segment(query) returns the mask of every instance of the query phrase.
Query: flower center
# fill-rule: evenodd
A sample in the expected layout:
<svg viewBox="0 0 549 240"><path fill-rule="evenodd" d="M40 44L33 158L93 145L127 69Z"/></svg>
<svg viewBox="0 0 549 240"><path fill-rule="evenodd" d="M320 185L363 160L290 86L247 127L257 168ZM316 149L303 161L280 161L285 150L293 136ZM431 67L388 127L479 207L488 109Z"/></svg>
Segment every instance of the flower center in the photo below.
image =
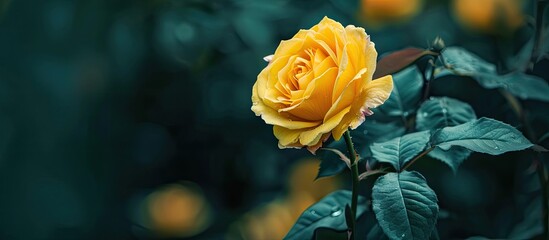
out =
<svg viewBox="0 0 549 240"><path fill-rule="evenodd" d="M302 57L302 56L296 58L292 65L292 70L288 72L289 86L288 86L291 91L302 90L306 88L306 86L301 79L305 77L312 69L311 59L314 59L314 50L310 48L305 50L306 55Z"/></svg>

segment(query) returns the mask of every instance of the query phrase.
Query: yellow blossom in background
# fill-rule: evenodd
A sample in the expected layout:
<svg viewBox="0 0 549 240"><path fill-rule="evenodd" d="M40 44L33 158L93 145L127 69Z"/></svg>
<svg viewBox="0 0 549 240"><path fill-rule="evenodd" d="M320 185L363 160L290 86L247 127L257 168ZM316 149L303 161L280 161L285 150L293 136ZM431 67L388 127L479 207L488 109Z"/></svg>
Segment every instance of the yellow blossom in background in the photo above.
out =
<svg viewBox="0 0 549 240"><path fill-rule="evenodd" d="M318 174L318 171L320 167L320 160L314 159L306 159L297 162L291 167L287 183L288 193L290 196L302 194L309 194L314 201L319 200L331 193L339 188L341 184L336 177L326 177L314 180Z"/></svg>
<svg viewBox="0 0 549 240"><path fill-rule="evenodd" d="M337 141L349 127L356 128L364 121L365 115L371 114L370 108L374 108L382 104L390 95L393 86L391 75L372 81L372 76L375 70L377 54L373 43L363 28L352 26L343 27L340 23L326 17L322 21L308 30L301 30L291 39L280 43L273 56L267 59L271 62L260 72L252 91L252 110L267 123L273 125L273 133L279 141L279 148L297 148L306 147L313 153L332 135Z"/></svg>
<svg viewBox="0 0 549 240"><path fill-rule="evenodd" d="M373 26L380 25L387 23L391 23L400 22L407 20L413 17L419 13L423 4L423 0L361 0L360 4L360 8L359 17L364 20L366 24Z"/></svg>
<svg viewBox="0 0 549 240"><path fill-rule="evenodd" d="M461 25L470 30L491 34L500 35L506 35L511 33L523 24L523 14L521 10L521 0L454 0L452 6L453 12L456 18Z"/></svg>
<svg viewBox="0 0 549 240"><path fill-rule="evenodd" d="M320 163L319 159L304 159L297 162L292 166L287 181L288 190L286 195L278 198L245 214L242 219L233 224L229 233L227 234L226 239L233 240L239 239L252 240L261 240L282 239L289 231L302 213L302 212L325 196L341 187L341 183L338 177L335 176L322 178L315 181Z"/></svg>
<svg viewBox="0 0 549 240"><path fill-rule="evenodd" d="M145 220L143 225L153 232L158 236L165 237L189 237L200 233L206 229L211 223L211 209L200 188L193 183L187 182L184 184L171 184L160 188L149 195L142 204L142 208L145 215Z"/></svg>

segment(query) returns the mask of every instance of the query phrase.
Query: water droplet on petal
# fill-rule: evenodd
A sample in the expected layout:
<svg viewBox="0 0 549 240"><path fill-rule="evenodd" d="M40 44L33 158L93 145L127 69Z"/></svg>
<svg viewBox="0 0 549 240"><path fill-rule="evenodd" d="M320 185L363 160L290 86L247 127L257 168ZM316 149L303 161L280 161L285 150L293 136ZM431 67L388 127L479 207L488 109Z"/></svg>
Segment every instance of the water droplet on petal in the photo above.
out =
<svg viewBox="0 0 549 240"><path fill-rule="evenodd" d="M427 117L428 115L428 113L427 112L423 112L422 115L423 117Z"/></svg>
<svg viewBox="0 0 549 240"><path fill-rule="evenodd" d="M494 147L495 150L499 150L499 147L497 146Z"/></svg>
<svg viewBox="0 0 549 240"><path fill-rule="evenodd" d="M447 113L447 109L445 108L443 108L442 111L442 113Z"/></svg>

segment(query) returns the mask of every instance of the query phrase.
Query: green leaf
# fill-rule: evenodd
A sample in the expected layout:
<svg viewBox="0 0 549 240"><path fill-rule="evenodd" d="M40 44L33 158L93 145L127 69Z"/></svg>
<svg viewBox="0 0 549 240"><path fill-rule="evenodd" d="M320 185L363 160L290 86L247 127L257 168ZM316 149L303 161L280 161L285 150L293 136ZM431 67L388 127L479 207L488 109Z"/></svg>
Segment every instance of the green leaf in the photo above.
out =
<svg viewBox="0 0 549 240"><path fill-rule="evenodd" d="M490 89L499 88L507 90L510 93L524 100L529 99L543 101L549 101L549 84L544 80L536 76L530 75L520 72L513 72L505 75L480 74L474 78L479 82L479 84L485 88Z"/></svg>
<svg viewBox="0 0 549 240"><path fill-rule="evenodd" d="M428 239L433 231L436 222L439 209L437 203L437 198L433 190L429 188L424 177L417 172L411 172L405 171L401 173L389 173L381 177L375 182L372 193L373 201L373 209L380 226L389 239Z"/></svg>
<svg viewBox="0 0 549 240"><path fill-rule="evenodd" d="M371 240L387 240L389 239L385 234L377 222L370 230L367 235L366 239ZM432 240L436 240L440 239L436 228L433 228L433 231L430 237L428 238Z"/></svg>
<svg viewBox="0 0 549 240"><path fill-rule="evenodd" d="M471 151L465 148L458 146L451 146L449 150L444 150L438 147L437 147L427 154L428 156L434 158L443 162L449 166L456 175L458 168L470 155Z"/></svg>
<svg viewBox="0 0 549 240"><path fill-rule="evenodd" d="M455 99L444 97L438 97L432 98L422 104L418 110L416 117L416 130L432 130L450 126L454 126L468 122L472 120L476 119L476 115L472 107L468 104ZM456 146L444 151L438 147L429 153L428 156L439 160L447 164L455 173L460 164L467 158L468 158L471 152L465 148Z"/></svg>
<svg viewBox="0 0 549 240"><path fill-rule="evenodd" d="M372 153L372 157L378 161L388 163L392 165L396 169L394 170L400 171L405 164L411 160L425 149L429 140L431 134L427 131L423 131L404 135L404 136L395 138L385 142L377 143L372 144L370 148Z"/></svg>
<svg viewBox="0 0 549 240"><path fill-rule="evenodd" d="M521 222L514 226L510 233L508 237L510 239L532 239L543 232L543 227L542 220L540 212L542 212L542 201L541 197L537 197L532 199L531 203L527 205L523 211L523 217Z"/></svg>
<svg viewBox="0 0 549 240"><path fill-rule="evenodd" d="M366 239L371 240L387 240L389 239L385 234L379 225L380 224L375 224L370 230L367 235Z"/></svg>
<svg viewBox="0 0 549 240"><path fill-rule="evenodd" d="M334 157L326 158L325 156L321 162L319 171L316 179L337 174L343 170L340 163L336 163L337 159L332 158ZM351 167L350 159L341 151L337 149L329 148L322 148L319 150L322 150L330 152L338 156L340 161L344 163L346 167L350 169Z"/></svg>
<svg viewBox="0 0 549 240"><path fill-rule="evenodd" d="M516 55L507 59L506 62L507 66L511 66L513 70L514 69L518 71L525 71L529 65L532 52L534 45L534 38L532 37L525 43L517 53Z"/></svg>
<svg viewBox="0 0 549 240"><path fill-rule="evenodd" d="M451 127L446 127L435 132L431 137L431 144L439 147L444 150L448 150L453 146L460 146L469 149L469 150L493 155L497 155L512 151L522 150L534 146L518 130L511 126L502 122L493 119L485 118L480 119L463 124Z"/></svg>
<svg viewBox="0 0 549 240"><path fill-rule="evenodd" d="M545 58L549 58L549 45L548 41L545 40L540 42L539 52L538 59L536 59L536 63L544 59ZM542 39L549 39L549 24L545 24L545 27L542 31L543 36Z"/></svg>
<svg viewBox="0 0 549 240"><path fill-rule="evenodd" d="M432 97L421 105L416 115L416 129L419 131L436 129L449 126L453 126L465 123L476 118L473 108L468 104L452 98L444 97Z"/></svg>
<svg viewBox="0 0 549 240"><path fill-rule="evenodd" d="M423 80L420 72L415 66L411 66L393 75L393 80L394 86L391 94L384 104L379 107L378 110L389 116L406 116L413 112L419 102L421 95L421 91L423 84Z"/></svg>
<svg viewBox="0 0 549 240"><path fill-rule="evenodd" d="M352 193L346 190L339 190L328 195L304 211L290 230L284 239L313 239L316 229L322 228L326 228L338 231L343 231L347 230L347 226L345 216L345 206L350 202ZM356 214L357 218L364 213L366 209L365 198L360 196L359 197L358 205Z"/></svg>
<svg viewBox="0 0 549 240"><path fill-rule="evenodd" d="M549 84L544 80L538 77L520 72L514 72L504 75L498 75L495 65L487 62L475 55L462 48L456 47L449 47L442 54L446 64L450 67L451 70L459 75L468 76L476 80L479 84L485 88L490 89L498 88L507 90L510 93L522 99L530 99L544 101L549 101Z"/></svg>
<svg viewBox="0 0 549 240"><path fill-rule="evenodd" d="M367 118L367 120L354 132L362 131L363 138L370 142L381 141L385 141L402 135L405 133L406 129L404 125L400 119L396 121L387 122L383 122L372 119L371 120Z"/></svg>
<svg viewBox="0 0 549 240"><path fill-rule="evenodd" d="M445 62L452 70L460 75L473 76L479 73L483 73L496 74L496 69L494 65L490 63L485 61L476 55L470 52L463 48L459 47L448 47L442 52L442 56Z"/></svg>
<svg viewBox="0 0 549 240"><path fill-rule="evenodd" d="M347 168L347 164L343 161L342 161L340 156L332 151L321 151L319 155L321 160L320 167L316 179L322 178L323 177L327 177L339 174L341 172ZM345 144L343 140L338 141L334 141L328 145L328 148L335 149L341 151L346 151Z"/></svg>

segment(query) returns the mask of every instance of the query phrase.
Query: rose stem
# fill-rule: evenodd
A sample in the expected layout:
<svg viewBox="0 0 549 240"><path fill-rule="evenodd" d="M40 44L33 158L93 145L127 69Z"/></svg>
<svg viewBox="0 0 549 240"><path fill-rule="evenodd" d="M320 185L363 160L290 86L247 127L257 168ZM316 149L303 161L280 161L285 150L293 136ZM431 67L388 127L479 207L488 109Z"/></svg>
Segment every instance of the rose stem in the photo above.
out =
<svg viewBox="0 0 549 240"><path fill-rule="evenodd" d="M358 196L358 187L359 181L358 166L356 156L356 154L352 140L351 139L350 132L349 130L344 133L344 136L348 151L351 165L352 181L352 188L351 211L351 218L352 216L351 225L351 239L355 239L356 219L357 206Z"/></svg>

